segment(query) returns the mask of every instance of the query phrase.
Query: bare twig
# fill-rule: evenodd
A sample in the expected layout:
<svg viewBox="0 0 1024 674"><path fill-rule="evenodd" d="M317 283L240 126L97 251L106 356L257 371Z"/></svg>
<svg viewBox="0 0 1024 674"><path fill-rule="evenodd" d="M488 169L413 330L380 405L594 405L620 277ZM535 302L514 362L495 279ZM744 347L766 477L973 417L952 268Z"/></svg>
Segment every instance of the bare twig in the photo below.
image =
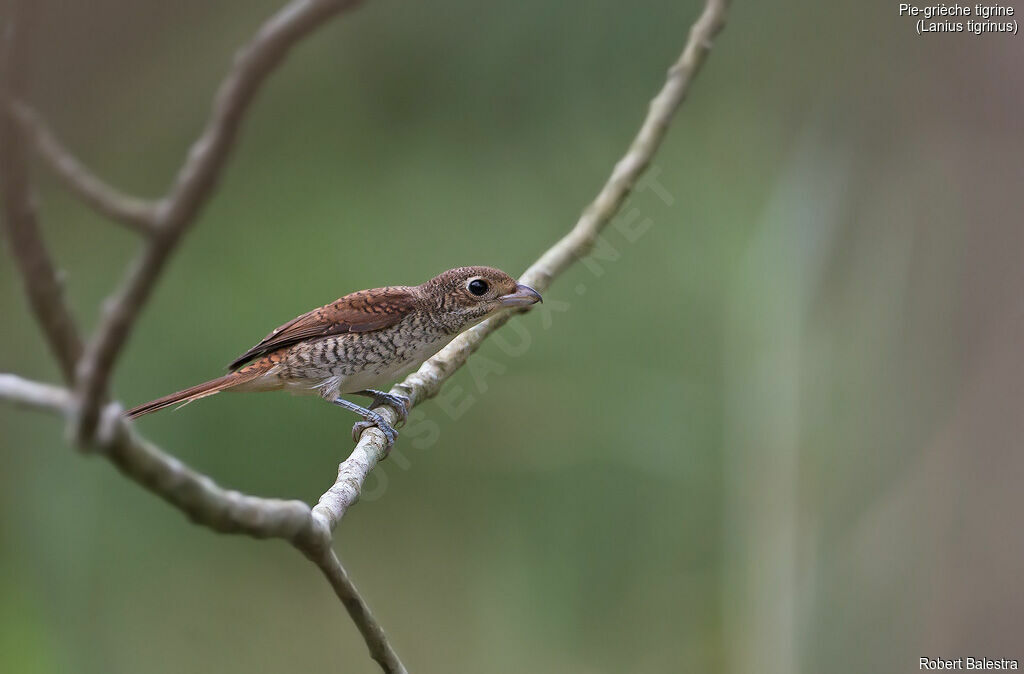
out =
<svg viewBox="0 0 1024 674"><path fill-rule="evenodd" d="M368 607L349 578L337 555L331 547L326 547L321 558L313 560L325 576L339 598L345 606L361 633L370 650L371 657L378 662L384 671L389 673L406 674L406 669L391 646L387 637L380 625L369 611Z"/></svg>
<svg viewBox="0 0 1024 674"><path fill-rule="evenodd" d="M69 190L101 214L140 233L150 233L156 224L156 204L122 193L95 175L66 148L31 107L20 101L14 101L11 105L12 112L21 125L25 136L35 149L36 153Z"/></svg>
<svg viewBox="0 0 1024 674"><path fill-rule="evenodd" d="M2 191L4 228L16 264L21 275L30 304L66 380L73 381L76 363L82 351L82 344L72 315L64 300L62 280L50 256L39 227L29 178L28 147L20 127L10 112L9 104L23 93L28 75L25 55L31 23L32 2L12 2L7 8L10 14L3 30L0 60L0 176L0 187Z"/></svg>
<svg viewBox="0 0 1024 674"><path fill-rule="evenodd" d="M670 67L665 84L651 102L647 116L628 150L615 166L611 175L595 199L583 212L574 228L525 271L520 281L541 290L545 290L558 275L590 250L600 232L619 210L637 180L647 167L663 140L673 116L687 95L690 85L709 53L715 37L724 27L729 0L708 0L702 13L691 29L688 41L679 59ZM445 381L467 361L485 339L508 321L513 313L507 312L491 318L461 335L391 391L410 397L410 407L436 395ZM372 427L364 431L350 457L340 464L337 480L313 509L314 516L321 518L333 531L349 506L356 501L365 478L383 456L386 438L379 429ZM392 426L398 421L397 412L388 405L375 408Z"/></svg>
<svg viewBox="0 0 1024 674"><path fill-rule="evenodd" d="M291 47L335 14L358 5L360 0L293 0L263 24L251 41L237 52L232 66L217 91L211 115L202 133L192 146L167 197L158 202L154 235L131 265L122 284L105 303L103 317L80 362L77 373L80 408L77 416L75 437L84 443L95 430L99 410L113 366L166 261L212 192L231 150L245 113L266 78L284 59Z"/></svg>

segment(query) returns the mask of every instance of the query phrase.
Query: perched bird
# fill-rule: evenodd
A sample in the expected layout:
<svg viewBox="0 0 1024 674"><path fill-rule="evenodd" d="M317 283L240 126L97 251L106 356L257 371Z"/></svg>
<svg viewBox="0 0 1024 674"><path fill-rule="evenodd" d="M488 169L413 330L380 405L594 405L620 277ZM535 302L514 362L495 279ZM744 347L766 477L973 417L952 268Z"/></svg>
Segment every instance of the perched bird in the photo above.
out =
<svg viewBox="0 0 1024 674"><path fill-rule="evenodd" d="M478 266L451 269L418 286L393 286L356 292L302 315L280 326L229 365L229 374L138 406L125 413L131 419L180 403L184 404L224 391L258 391L287 390L294 393L317 393L324 399L360 415L364 419L352 428L356 440L364 429L375 425L383 431L390 447L398 434L379 414L341 398L342 393L372 397L372 406L387 403L396 409L402 422L407 418L409 398L378 390L419 366L466 329L503 309L528 306L543 300L538 292L497 269Z"/></svg>

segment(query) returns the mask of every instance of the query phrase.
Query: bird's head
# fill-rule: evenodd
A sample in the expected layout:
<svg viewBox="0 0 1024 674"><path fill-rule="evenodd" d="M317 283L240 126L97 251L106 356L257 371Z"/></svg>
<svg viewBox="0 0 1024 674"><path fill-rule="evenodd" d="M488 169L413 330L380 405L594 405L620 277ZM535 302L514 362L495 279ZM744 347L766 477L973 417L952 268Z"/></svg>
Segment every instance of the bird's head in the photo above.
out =
<svg viewBox="0 0 1024 674"><path fill-rule="evenodd" d="M542 301L541 295L534 289L519 283L509 275L497 269L483 266L472 266L448 270L421 285L419 289L448 327L458 330L462 330L506 308L525 307Z"/></svg>

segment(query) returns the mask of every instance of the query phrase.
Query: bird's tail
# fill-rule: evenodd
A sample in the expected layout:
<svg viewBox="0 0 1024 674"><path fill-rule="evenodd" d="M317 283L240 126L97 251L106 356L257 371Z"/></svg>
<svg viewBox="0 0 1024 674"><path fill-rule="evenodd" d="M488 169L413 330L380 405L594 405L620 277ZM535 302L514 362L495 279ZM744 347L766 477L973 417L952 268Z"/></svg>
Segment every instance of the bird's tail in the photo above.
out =
<svg viewBox="0 0 1024 674"><path fill-rule="evenodd" d="M249 366L240 371L233 372L226 375L162 397L143 404L126 411L124 415L131 419L135 419L139 417L180 403L182 405L246 384L262 375L266 372L265 368Z"/></svg>

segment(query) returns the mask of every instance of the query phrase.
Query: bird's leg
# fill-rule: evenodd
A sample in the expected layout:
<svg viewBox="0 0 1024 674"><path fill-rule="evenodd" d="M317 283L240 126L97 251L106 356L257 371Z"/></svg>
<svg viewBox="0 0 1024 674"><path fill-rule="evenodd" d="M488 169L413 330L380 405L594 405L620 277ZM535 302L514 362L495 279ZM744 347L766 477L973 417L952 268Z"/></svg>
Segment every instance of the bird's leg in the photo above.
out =
<svg viewBox="0 0 1024 674"><path fill-rule="evenodd" d="M359 415L365 420L355 424L352 430L353 440L358 442L360 436L365 429L375 426L381 430L386 437L385 456L388 454L398 435L397 431L379 414L344 399L339 396L330 401L337 405Z"/></svg>
<svg viewBox="0 0 1024 674"><path fill-rule="evenodd" d="M410 401L409 397L372 389L367 389L354 392L355 395L360 395L369 397L373 399L373 404L369 407L374 407L386 404L394 408L398 413L400 422L404 424L408 417Z"/></svg>

